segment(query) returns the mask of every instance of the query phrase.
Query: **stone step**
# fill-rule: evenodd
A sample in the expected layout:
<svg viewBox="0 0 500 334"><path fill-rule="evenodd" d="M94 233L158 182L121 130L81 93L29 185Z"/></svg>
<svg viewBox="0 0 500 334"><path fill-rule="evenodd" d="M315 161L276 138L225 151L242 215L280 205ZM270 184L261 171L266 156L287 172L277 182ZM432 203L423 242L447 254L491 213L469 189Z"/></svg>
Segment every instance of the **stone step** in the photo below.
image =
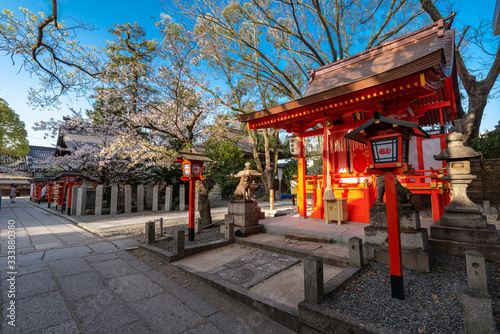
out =
<svg viewBox="0 0 500 334"><path fill-rule="evenodd" d="M332 239L327 237L315 236L302 234L292 233L285 233L285 238L296 240L309 242L326 243L332 243Z"/></svg>

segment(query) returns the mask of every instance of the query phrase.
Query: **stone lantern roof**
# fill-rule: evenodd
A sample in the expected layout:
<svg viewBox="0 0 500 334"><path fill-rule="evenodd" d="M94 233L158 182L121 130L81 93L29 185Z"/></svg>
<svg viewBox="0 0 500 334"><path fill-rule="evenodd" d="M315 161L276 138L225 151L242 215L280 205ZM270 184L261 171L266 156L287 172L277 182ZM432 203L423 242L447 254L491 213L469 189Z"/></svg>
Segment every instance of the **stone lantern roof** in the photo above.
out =
<svg viewBox="0 0 500 334"><path fill-rule="evenodd" d="M435 160L462 160L469 159L477 157L481 155L481 153L476 151L468 146L464 146L462 140L463 134L456 132L454 132L447 136L448 143L448 147L442 151L437 155L433 156Z"/></svg>

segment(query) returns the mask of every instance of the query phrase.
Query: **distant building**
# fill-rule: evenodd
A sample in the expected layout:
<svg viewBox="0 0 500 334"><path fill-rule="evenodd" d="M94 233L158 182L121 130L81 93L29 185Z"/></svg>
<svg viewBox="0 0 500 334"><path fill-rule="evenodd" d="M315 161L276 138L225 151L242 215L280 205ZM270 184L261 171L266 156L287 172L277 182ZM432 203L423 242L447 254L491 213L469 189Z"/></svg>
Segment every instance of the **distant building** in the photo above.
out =
<svg viewBox="0 0 500 334"><path fill-rule="evenodd" d="M10 169L6 169L0 173L0 190L4 196L8 196L11 186L15 185L22 196L29 195L29 180L38 177L44 177L46 169L42 162L54 156L56 150L54 147L32 146L30 144L30 150L26 156L19 159L15 168Z"/></svg>

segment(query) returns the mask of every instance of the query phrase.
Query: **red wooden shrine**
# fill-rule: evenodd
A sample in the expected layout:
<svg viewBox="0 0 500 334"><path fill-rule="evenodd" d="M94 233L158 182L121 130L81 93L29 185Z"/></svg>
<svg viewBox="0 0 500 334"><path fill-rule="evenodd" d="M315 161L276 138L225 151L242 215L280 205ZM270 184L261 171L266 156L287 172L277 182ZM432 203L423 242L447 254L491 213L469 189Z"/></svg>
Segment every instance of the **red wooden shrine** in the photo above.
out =
<svg viewBox="0 0 500 334"><path fill-rule="evenodd" d="M324 218L323 191L330 186L335 198L347 198L348 220L369 223L369 209L376 199L375 177L366 170L370 163L368 147L361 143L343 138L347 133L360 126L373 117L376 111L389 118L419 123L421 127L434 126L440 130L429 132L430 138L413 137L409 143L408 160L415 170L415 174L400 174L397 179L413 193L428 195L432 198L432 208L433 220L437 220L444 211L444 207L449 201L449 186L442 178L445 172L443 163L435 160L431 157L446 147L444 129L446 124L453 124L457 116L454 97L458 95L458 86L454 63L454 30L446 30L442 20L431 25L371 49L312 71L305 94L302 98L252 113L238 115L239 121L246 122L249 129L271 128L284 130L295 135L298 143L298 208L300 217ZM323 135L323 171L321 175L306 175L306 154L304 146L304 138ZM312 199L312 207L307 204L307 193Z"/></svg>
<svg viewBox="0 0 500 334"><path fill-rule="evenodd" d="M65 207L69 216L71 211L72 193L72 187L76 185L81 183L80 175L82 175L80 172L70 171L68 172L63 172L55 178L55 180L52 191L53 191L54 201L56 208L60 207L63 211Z"/></svg>

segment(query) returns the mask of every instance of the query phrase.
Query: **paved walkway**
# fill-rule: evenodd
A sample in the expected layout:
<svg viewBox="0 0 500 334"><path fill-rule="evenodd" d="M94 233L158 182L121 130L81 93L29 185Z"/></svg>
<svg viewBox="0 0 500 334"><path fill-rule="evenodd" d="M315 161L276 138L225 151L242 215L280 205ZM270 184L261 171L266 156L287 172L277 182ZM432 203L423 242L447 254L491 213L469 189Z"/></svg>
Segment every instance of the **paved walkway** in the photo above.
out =
<svg viewBox="0 0 500 334"><path fill-rule="evenodd" d="M2 333L228 333L250 333L263 331L246 325L239 315L228 314L211 305L128 253L125 249L136 245L135 241L128 239L104 240L74 225L65 219L33 206L25 199L19 199L13 204L3 199L0 212L1 242L2 293L0 300L2 307ZM9 240L15 240L15 258L8 258ZM284 328L275 324L274 332L289 332ZM8 231L15 231L15 239L10 235Z"/></svg>

